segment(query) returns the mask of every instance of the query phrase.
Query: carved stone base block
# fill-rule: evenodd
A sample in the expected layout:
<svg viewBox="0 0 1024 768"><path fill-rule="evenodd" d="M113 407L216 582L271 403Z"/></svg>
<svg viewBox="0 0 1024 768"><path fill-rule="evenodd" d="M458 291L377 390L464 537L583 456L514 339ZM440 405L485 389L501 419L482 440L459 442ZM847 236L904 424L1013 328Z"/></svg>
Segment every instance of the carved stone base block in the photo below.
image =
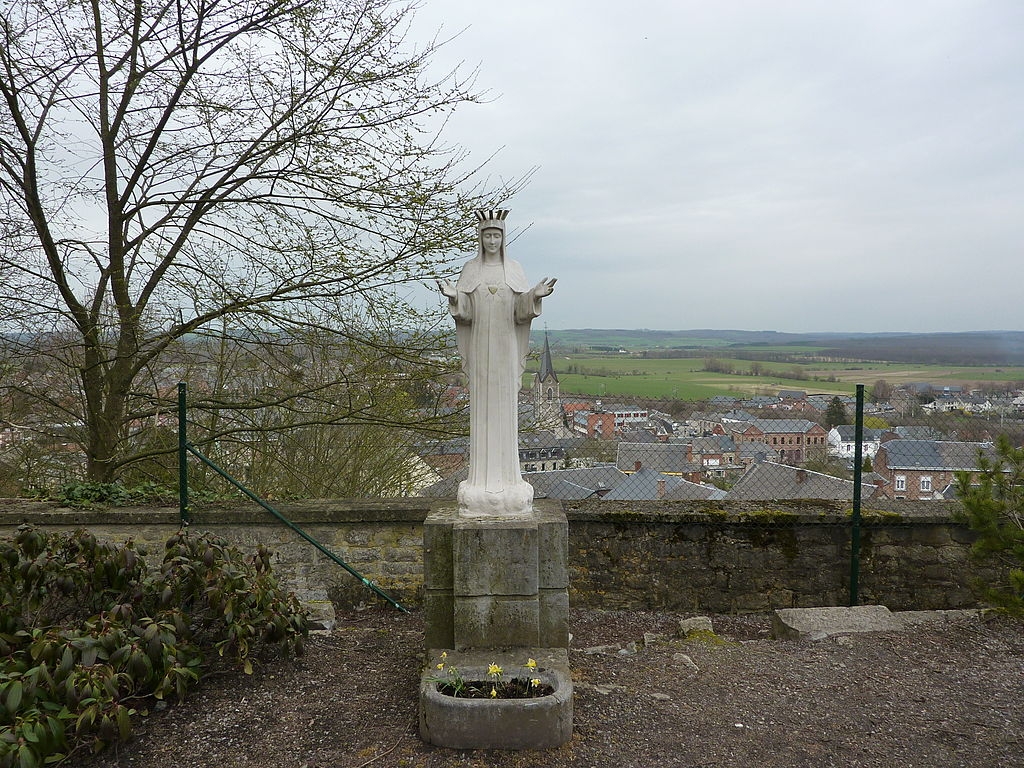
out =
<svg viewBox="0 0 1024 768"><path fill-rule="evenodd" d="M568 648L568 529L565 515L556 504L538 502L529 516L495 519L461 517L455 508L434 511L424 524L426 647L455 649L525 647Z"/></svg>

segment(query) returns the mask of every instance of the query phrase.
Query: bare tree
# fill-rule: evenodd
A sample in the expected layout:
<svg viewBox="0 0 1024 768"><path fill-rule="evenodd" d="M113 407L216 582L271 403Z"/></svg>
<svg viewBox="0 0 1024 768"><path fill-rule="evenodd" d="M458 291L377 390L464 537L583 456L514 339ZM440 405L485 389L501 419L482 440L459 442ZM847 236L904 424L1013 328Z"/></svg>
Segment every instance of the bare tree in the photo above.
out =
<svg viewBox="0 0 1024 768"><path fill-rule="evenodd" d="M486 191L461 151L442 144L438 130L452 108L478 98L456 73L430 80L426 67L438 41L415 47L405 39L411 10L384 0L8 0L0 14L0 211L0 299L5 303L8 340L27 352L46 348L52 365L76 374L70 391L57 391L34 380L3 382L66 416L65 425L78 425L90 480L109 481L142 455L133 449L132 432L169 407L158 384L170 353L219 322L236 338L291 338L294 329L326 328L352 341L386 347L379 330L407 312L394 287L431 277L468 243L467 211L511 196L519 182Z"/></svg>
<svg viewBox="0 0 1024 768"><path fill-rule="evenodd" d="M873 403L887 403L892 396L893 390L893 386L884 379L878 379L873 384L870 391L870 398Z"/></svg>

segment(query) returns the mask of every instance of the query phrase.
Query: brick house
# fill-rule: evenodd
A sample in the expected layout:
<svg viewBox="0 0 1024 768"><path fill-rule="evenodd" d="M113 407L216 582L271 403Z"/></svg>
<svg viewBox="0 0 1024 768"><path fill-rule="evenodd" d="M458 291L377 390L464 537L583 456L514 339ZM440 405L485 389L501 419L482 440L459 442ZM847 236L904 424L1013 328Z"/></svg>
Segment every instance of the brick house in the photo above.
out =
<svg viewBox="0 0 1024 768"><path fill-rule="evenodd" d="M598 402L593 411L577 410L571 414L573 431L577 434L590 438L611 440L619 436L625 431L642 427L646 425L649 419L649 415L647 409L639 407L604 407Z"/></svg>
<svg viewBox="0 0 1024 768"><path fill-rule="evenodd" d="M978 470L979 453L990 455L994 452L991 443L983 443L904 439L897 439L882 443L875 456L872 470L887 481L881 492L889 498L914 500L929 500L946 498L944 493L954 481L957 472L965 471L974 472Z"/></svg>
<svg viewBox="0 0 1024 768"><path fill-rule="evenodd" d="M813 460L822 460L826 457L828 432L820 425L806 419L757 419L747 422L728 422L723 425L724 432L732 436L738 448L747 443L760 442L773 450L779 461L790 464L795 464Z"/></svg>

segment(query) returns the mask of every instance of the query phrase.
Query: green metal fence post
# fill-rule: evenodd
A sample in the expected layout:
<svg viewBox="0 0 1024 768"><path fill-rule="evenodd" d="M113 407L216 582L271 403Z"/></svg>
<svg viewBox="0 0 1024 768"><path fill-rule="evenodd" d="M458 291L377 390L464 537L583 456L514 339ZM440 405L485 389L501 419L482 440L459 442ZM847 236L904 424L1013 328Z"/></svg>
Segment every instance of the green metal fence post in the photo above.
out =
<svg viewBox="0 0 1024 768"><path fill-rule="evenodd" d="M178 440L179 482L179 508L180 518L183 524L188 524L190 520L188 490L188 475L187 468L188 464L187 433L186 425L187 417L187 408L186 404L187 386L186 382L178 382Z"/></svg>
<svg viewBox="0 0 1024 768"><path fill-rule="evenodd" d="M851 540L851 563L849 597L850 607L858 604L859 596L861 501L861 490L863 451L863 422L864 400L864 384L857 384L856 391L855 443L853 483L854 481L853 496L852 525Z"/></svg>

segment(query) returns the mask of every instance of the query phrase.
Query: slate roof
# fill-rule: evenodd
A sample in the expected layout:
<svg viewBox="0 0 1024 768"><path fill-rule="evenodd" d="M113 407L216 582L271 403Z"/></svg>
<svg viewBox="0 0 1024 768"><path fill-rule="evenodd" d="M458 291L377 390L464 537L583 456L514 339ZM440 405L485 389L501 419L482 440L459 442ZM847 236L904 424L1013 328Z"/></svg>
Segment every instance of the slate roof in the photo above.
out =
<svg viewBox="0 0 1024 768"><path fill-rule="evenodd" d="M666 487L665 500L721 500L727 498L727 492L709 484L699 484L680 479L677 485L671 488Z"/></svg>
<svg viewBox="0 0 1024 768"><path fill-rule="evenodd" d="M616 460L616 466L621 470L629 472L634 470L637 462L640 462L643 468L664 472L681 472L688 463L689 443L631 443L619 442Z"/></svg>
<svg viewBox="0 0 1024 768"><path fill-rule="evenodd" d="M716 499L725 498L725 493L714 487L692 483L685 480L650 469L643 469L629 475L615 488L602 498L609 500L655 500L659 498L659 482L664 481L663 499Z"/></svg>
<svg viewBox="0 0 1024 768"><path fill-rule="evenodd" d="M797 418L790 419L785 417L784 419L755 419L751 423L766 434L791 433L806 433L818 424L809 420Z"/></svg>
<svg viewBox="0 0 1024 768"><path fill-rule="evenodd" d="M941 440L943 437L942 433L930 426L924 425L912 425L908 426L897 426L890 429L889 431L894 433L903 439L934 440Z"/></svg>
<svg viewBox="0 0 1024 768"><path fill-rule="evenodd" d="M873 471L871 472L862 473L862 484L870 484L875 486L888 484L889 480L884 476Z"/></svg>
<svg viewBox="0 0 1024 768"><path fill-rule="evenodd" d="M854 482L804 469L771 461L764 461L752 464L726 495L726 499L737 500L820 499L853 499ZM871 498L877 487L862 481L861 488L862 498Z"/></svg>
<svg viewBox="0 0 1024 768"><path fill-rule="evenodd" d="M890 469L937 470L977 470L979 450L989 454L993 453L993 446L988 443L898 439L886 442L881 446L880 451L885 451L885 466Z"/></svg>
<svg viewBox="0 0 1024 768"><path fill-rule="evenodd" d="M663 442L656 432L649 429L633 429L631 430L623 430L621 434L621 440L628 443L637 443L646 445L659 444Z"/></svg>
<svg viewBox="0 0 1024 768"><path fill-rule="evenodd" d="M666 434L670 435L674 434L675 429L673 423L669 418L665 418L659 415L649 414L649 420L658 424L663 429Z"/></svg>
<svg viewBox="0 0 1024 768"><path fill-rule="evenodd" d="M523 473L523 478L534 486L536 498L576 500L596 495L601 491L614 488L628 476L611 464L593 467ZM456 498L459 484L468 477L468 467L464 467L452 476L431 485L419 492L421 496L433 498Z"/></svg>
<svg viewBox="0 0 1024 768"><path fill-rule="evenodd" d="M738 449L738 457L741 459L747 459L755 461L761 461L778 457L778 450L759 442L742 443Z"/></svg>
<svg viewBox="0 0 1024 768"><path fill-rule="evenodd" d="M450 455L467 454L469 449L469 441L468 437L459 437L446 440L435 440L419 442L416 446L416 451L420 456L437 455Z"/></svg>
<svg viewBox="0 0 1024 768"><path fill-rule="evenodd" d="M568 451L578 447L584 442L586 438L576 436L564 438L558 437L550 430L540 430L532 431L524 430L519 433L519 449L545 448L560 447ZM457 454L468 455L469 449L469 437L457 437L446 440L424 441L417 444L416 449L419 456Z"/></svg>
<svg viewBox="0 0 1024 768"><path fill-rule="evenodd" d="M545 491L542 492L535 487L534 499L542 498L562 500L581 500L597 495L596 489L583 486L561 479L556 479L545 484ZM531 483L533 478L527 478Z"/></svg>
<svg viewBox="0 0 1024 768"><path fill-rule="evenodd" d="M775 396L769 396L761 395L745 399L740 403L745 407L751 407L758 408L767 407L779 404L779 397Z"/></svg>
<svg viewBox="0 0 1024 768"><path fill-rule="evenodd" d="M736 451L736 445L734 440L731 435L713 435L706 437L699 437L691 439L692 451L693 454L713 454L731 452Z"/></svg>
<svg viewBox="0 0 1024 768"><path fill-rule="evenodd" d="M563 438L556 436L551 430L539 430L535 431L520 431L518 449L526 449L560 447L567 451L580 446L586 438L576 436Z"/></svg>
<svg viewBox="0 0 1024 768"><path fill-rule="evenodd" d="M735 432L743 432L751 425L765 434L787 434L796 433L805 434L818 425L810 420L799 418L787 418L773 419L750 418L742 420L733 421L723 425L726 429Z"/></svg>
<svg viewBox="0 0 1024 768"><path fill-rule="evenodd" d="M801 390L779 390L777 394L779 399L787 399L802 400L806 398L806 392Z"/></svg>
<svg viewBox="0 0 1024 768"><path fill-rule="evenodd" d="M738 398L727 396L715 396L708 401L710 405L719 407L723 406L730 407L734 406L737 401L738 403Z"/></svg>
<svg viewBox="0 0 1024 768"><path fill-rule="evenodd" d="M627 478L626 474L618 470L615 466L609 464L591 467L523 473L523 478L534 486L536 498L569 499L569 500L585 498L596 494L601 491L615 488Z"/></svg>

